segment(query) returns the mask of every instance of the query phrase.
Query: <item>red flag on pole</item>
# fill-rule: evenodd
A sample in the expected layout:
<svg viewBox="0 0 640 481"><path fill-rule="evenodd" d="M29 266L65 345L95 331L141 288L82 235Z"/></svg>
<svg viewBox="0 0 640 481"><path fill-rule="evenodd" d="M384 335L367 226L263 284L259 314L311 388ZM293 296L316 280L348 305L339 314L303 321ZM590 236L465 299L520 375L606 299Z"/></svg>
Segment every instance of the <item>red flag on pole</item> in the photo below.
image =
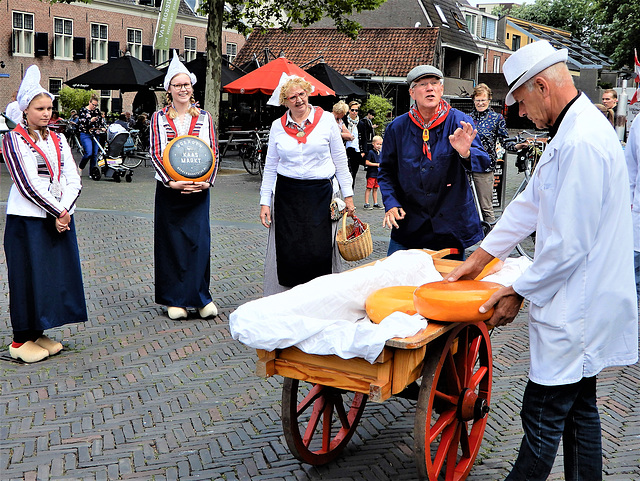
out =
<svg viewBox="0 0 640 481"><path fill-rule="evenodd" d="M639 84L634 93L630 101L631 105L639 101L640 101L640 62L639 62L636 49L634 49L635 59L635 72L634 81Z"/></svg>

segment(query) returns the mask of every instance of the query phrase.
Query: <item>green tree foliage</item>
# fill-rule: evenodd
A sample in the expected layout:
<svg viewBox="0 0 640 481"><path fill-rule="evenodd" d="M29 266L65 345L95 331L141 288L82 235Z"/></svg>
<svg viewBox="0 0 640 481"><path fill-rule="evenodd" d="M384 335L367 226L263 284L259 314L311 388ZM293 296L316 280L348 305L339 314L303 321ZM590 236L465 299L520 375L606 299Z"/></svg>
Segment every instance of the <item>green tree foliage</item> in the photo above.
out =
<svg viewBox="0 0 640 481"><path fill-rule="evenodd" d="M390 115L393 109L393 104L386 98L379 95L371 94L361 109L361 114L365 113L369 110L372 110L376 113L372 122L378 126L375 130L376 135L382 135L387 124L390 120Z"/></svg>
<svg viewBox="0 0 640 481"><path fill-rule="evenodd" d="M92 90L76 89L66 86L59 91L59 101L64 113L73 110L79 111L83 107L89 104L91 95L96 92Z"/></svg>
<svg viewBox="0 0 640 481"><path fill-rule="evenodd" d="M596 0L597 20L602 26L598 41L593 43L598 46L611 57L617 67L625 65L630 66L633 70L634 60L634 48L640 50L640 2L625 0Z"/></svg>
<svg viewBox="0 0 640 481"><path fill-rule="evenodd" d="M273 0L265 2L234 0L225 1L227 7L224 11L224 21L227 26L246 34L252 31L263 31L269 28L281 28L288 31L294 25L309 26L325 17L331 18L337 29L355 39L360 28L359 24L347 18L351 14L378 8L386 0ZM205 11L209 13L208 4L203 5Z"/></svg>

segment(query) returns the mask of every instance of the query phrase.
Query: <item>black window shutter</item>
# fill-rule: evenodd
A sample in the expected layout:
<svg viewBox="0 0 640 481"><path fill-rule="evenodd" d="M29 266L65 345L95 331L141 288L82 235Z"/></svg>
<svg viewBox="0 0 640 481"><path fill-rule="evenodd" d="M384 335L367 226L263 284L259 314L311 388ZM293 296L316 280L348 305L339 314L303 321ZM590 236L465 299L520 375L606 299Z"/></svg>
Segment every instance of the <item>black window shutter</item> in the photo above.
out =
<svg viewBox="0 0 640 481"><path fill-rule="evenodd" d="M108 60L118 59L119 55L119 42L115 41L109 41L108 44Z"/></svg>
<svg viewBox="0 0 640 481"><path fill-rule="evenodd" d="M85 59L86 57L86 39L83 37L73 37L73 56L74 60Z"/></svg>
<svg viewBox="0 0 640 481"><path fill-rule="evenodd" d="M35 32L34 51L34 56L38 57L43 56L48 56L48 32Z"/></svg>
<svg viewBox="0 0 640 481"><path fill-rule="evenodd" d="M142 48L142 61L150 65L154 64L153 63L153 46L149 45L143 45Z"/></svg>

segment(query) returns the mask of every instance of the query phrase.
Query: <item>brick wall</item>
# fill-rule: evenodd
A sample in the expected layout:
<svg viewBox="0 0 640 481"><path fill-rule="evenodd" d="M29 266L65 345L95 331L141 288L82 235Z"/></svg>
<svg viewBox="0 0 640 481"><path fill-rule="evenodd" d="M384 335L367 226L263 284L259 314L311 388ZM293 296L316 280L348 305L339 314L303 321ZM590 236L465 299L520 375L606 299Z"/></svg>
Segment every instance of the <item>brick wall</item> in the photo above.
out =
<svg viewBox="0 0 640 481"><path fill-rule="evenodd" d="M0 59L6 67L0 69L0 74L8 74L9 78L0 78L0 110L4 110L19 86L25 70L32 64L38 65L42 73L42 87L49 88L49 78L58 78L64 81L75 77L102 64L90 61L91 31L91 23L108 24L108 42L119 42L119 49L122 54L127 48L127 29L132 28L142 30L142 45L151 46L154 38L158 14L158 10L150 7L124 5L104 0L94 0L92 4L67 4L63 3L51 4L37 0L5 0L0 2L0 16L6 20L0 23ZM46 32L48 36L48 55L39 57L12 55L12 28L13 11L34 14L34 32ZM53 59L54 25L54 17L69 19L73 21L73 37L85 37L85 58L77 60ZM182 54L185 49L185 36L196 37L196 51L203 52L206 47L206 19L194 17L190 18L178 16L170 48L176 48ZM223 40L238 43L238 50L244 42L244 37L234 32L223 32ZM123 94L123 109L130 110L134 94ZM223 43L223 55L226 49Z"/></svg>

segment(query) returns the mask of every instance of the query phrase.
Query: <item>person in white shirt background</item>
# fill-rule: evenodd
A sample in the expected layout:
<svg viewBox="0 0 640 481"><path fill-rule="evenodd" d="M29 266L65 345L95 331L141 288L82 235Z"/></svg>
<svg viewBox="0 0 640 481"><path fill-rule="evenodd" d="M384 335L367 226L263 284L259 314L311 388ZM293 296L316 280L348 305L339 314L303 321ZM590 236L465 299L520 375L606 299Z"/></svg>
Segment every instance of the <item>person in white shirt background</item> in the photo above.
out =
<svg viewBox="0 0 640 481"><path fill-rule="evenodd" d="M546 480L551 470L561 438L563 442L565 479L594 481L602 479L602 452L600 419L596 399L596 375L605 367L632 364L638 361L638 317L632 258L633 239L627 176L623 153L614 130L587 97L576 89L566 63L568 50L555 50L547 41L537 41L518 50L504 64L504 74L510 89L506 98L507 105L518 103L520 115L528 117L540 129L549 129L550 140L526 189L506 209L495 227L467 261L451 273L447 279L472 278L494 257L505 259L521 239L536 231L534 263L510 286L497 291L480 309L482 313L496 305L488 325L501 326L514 320L523 299L529 300L530 369L528 382L523 397L521 415L524 433L518 457L507 480Z"/></svg>

